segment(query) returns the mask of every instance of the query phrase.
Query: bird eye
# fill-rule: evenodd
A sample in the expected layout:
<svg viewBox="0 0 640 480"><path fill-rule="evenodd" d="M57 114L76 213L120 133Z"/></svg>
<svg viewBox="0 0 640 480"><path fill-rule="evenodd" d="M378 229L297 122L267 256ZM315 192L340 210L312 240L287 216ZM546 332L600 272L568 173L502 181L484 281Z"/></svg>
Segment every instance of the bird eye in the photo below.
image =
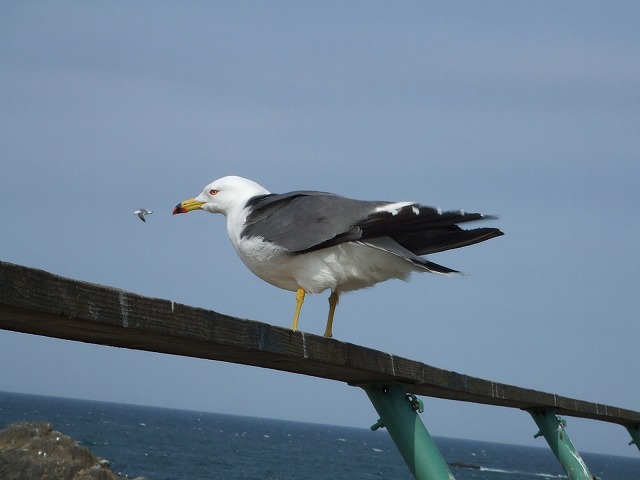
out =
<svg viewBox="0 0 640 480"><path fill-rule="evenodd" d="M209 191L209 194L212 196L214 196L220 191L216 189L213 189Z"/></svg>

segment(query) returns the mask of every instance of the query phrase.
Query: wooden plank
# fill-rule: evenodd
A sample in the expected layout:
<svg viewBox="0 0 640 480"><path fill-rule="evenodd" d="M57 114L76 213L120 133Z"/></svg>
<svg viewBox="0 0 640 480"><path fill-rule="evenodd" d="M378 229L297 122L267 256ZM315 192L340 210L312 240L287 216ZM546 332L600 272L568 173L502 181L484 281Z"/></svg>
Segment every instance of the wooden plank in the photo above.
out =
<svg viewBox="0 0 640 480"><path fill-rule="evenodd" d="M570 398L482 379L441 369L422 363L349 343L221 314L217 312L143 296L117 289L61 277L44 271L0 261L0 328L8 330L105 345L237 363L330 379L355 385L375 382L402 383L410 393L447 399L524 409L550 408L559 414L593 419L625 425L640 424L640 412Z"/></svg>

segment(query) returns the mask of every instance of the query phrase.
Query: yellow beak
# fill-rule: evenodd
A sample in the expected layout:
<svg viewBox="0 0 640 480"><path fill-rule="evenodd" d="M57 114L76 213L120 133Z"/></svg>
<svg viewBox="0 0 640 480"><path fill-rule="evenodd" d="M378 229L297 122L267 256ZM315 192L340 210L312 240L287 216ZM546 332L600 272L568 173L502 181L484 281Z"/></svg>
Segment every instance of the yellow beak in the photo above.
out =
<svg viewBox="0 0 640 480"><path fill-rule="evenodd" d="M194 198L194 199L185 200L176 206L173 211L173 215L177 214L186 213L190 211L196 210L201 208L206 202L199 201Z"/></svg>

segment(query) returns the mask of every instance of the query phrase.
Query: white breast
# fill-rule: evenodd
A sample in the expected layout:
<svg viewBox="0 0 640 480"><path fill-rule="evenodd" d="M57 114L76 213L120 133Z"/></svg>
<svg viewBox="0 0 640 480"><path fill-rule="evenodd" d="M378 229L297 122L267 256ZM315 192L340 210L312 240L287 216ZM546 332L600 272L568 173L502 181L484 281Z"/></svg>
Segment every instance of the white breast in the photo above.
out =
<svg viewBox="0 0 640 480"><path fill-rule="evenodd" d="M258 237L237 239L234 245L238 254L247 267L260 278L273 285L286 290L295 291L301 286L307 293L318 293L328 289L340 292L349 291L368 287L391 278L407 279L411 272L419 270L408 261L395 255L358 243L347 243L303 254L292 254Z"/></svg>

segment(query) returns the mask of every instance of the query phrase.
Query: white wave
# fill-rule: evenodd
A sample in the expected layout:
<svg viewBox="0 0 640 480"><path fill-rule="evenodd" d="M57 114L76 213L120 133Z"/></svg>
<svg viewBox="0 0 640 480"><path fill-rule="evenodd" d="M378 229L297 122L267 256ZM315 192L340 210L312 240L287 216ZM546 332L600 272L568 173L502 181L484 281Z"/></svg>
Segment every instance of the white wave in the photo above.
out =
<svg viewBox="0 0 640 480"><path fill-rule="evenodd" d="M564 475L558 474L538 473L526 472L515 470L507 470L494 468L484 467L480 467L481 471L493 472L494 473L515 474L523 476L527 476L547 478L568 478Z"/></svg>

